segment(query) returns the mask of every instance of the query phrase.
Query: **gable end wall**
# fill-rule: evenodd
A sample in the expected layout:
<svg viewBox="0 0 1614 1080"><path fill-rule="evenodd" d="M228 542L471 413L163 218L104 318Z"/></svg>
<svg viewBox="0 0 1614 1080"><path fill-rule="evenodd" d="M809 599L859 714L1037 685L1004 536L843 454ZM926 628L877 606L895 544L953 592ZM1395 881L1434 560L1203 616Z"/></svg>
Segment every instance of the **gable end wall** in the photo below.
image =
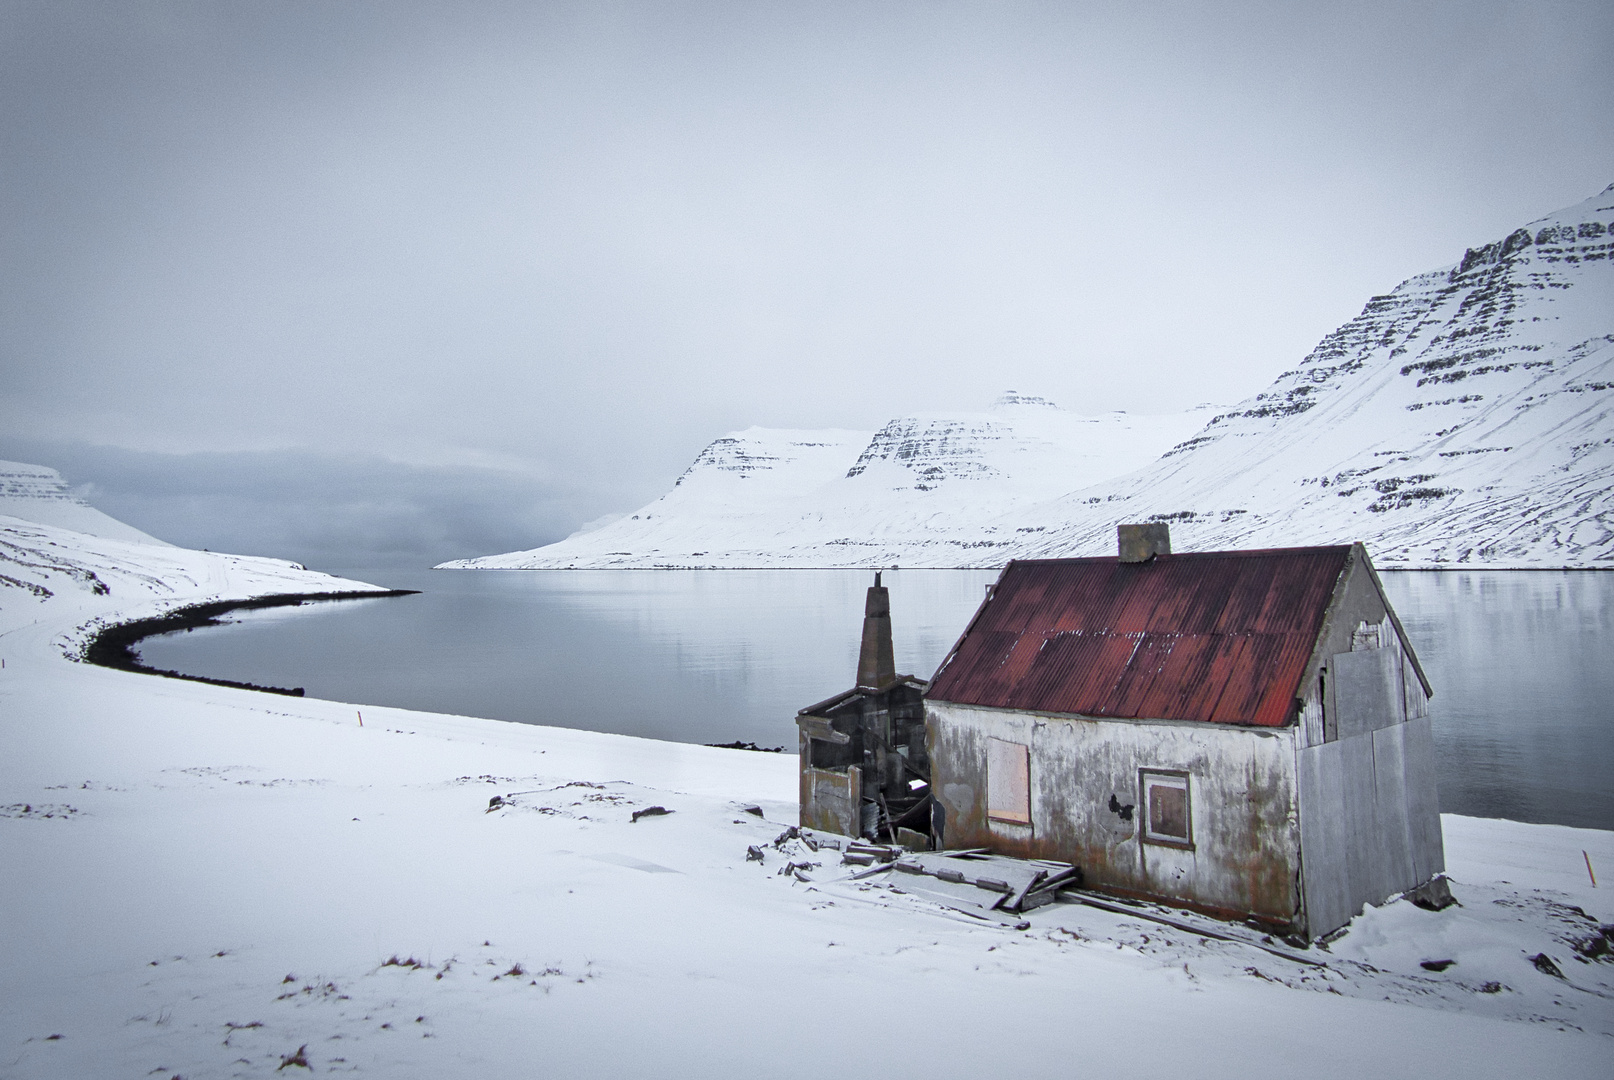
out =
<svg viewBox="0 0 1614 1080"><path fill-rule="evenodd" d="M1302 688L1303 698L1296 748L1305 922L1310 936L1321 937L1343 925L1364 908L1419 886L1444 869L1432 736L1422 673L1399 624L1387 605L1364 552L1358 547L1338 586ZM1380 628L1380 648L1361 647L1354 635L1364 626Z"/></svg>

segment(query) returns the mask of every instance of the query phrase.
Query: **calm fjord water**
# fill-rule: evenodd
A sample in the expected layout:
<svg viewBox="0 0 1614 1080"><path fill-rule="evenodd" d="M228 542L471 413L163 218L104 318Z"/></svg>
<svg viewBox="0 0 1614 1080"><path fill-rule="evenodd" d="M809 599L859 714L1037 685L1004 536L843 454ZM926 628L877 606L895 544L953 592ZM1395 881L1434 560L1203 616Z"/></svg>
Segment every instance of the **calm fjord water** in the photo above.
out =
<svg viewBox="0 0 1614 1080"><path fill-rule="evenodd" d="M139 650L150 665L220 678L305 688L311 696L702 743L740 740L795 749L795 710L848 687L854 679L864 592L871 575L862 571L394 571L357 568L339 573L393 587L422 589L420 596L319 604L238 614L230 625L146 640ZM1432 706L1442 808L1449 812L1614 829L1614 573L1528 572L1386 572L1383 580L1436 690ZM996 571L888 571L898 669L928 678L966 624Z"/></svg>

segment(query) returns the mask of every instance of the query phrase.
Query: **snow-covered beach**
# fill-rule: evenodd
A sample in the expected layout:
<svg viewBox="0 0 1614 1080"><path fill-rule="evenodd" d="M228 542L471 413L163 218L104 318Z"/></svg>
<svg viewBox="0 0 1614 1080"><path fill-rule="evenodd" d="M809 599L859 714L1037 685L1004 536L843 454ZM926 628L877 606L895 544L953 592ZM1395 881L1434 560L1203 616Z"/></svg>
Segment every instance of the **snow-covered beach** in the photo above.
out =
<svg viewBox="0 0 1614 1080"><path fill-rule="evenodd" d="M778 838L795 819L795 758L256 693L94 667L69 659L94 627L206 600L362 587L285 564L109 539L3 519L9 575L51 593L8 586L0 612L0 896L0 1077L253 1076L307 1069L385 1075L807 1075L833 1069L907 1077L1120 1070L1147 1075L1604 1075L1614 1024L1614 964L1582 955L1614 916L1607 879L1595 889L1586 869L1614 867L1614 833L1446 816L1447 861L1459 906L1434 914L1400 900L1366 913L1308 964L1075 904L1036 910L1023 931L977 921L895 892L880 876L852 882L830 852L810 857ZM777 873L809 857L808 883ZM673 813L632 819L650 805Z"/></svg>

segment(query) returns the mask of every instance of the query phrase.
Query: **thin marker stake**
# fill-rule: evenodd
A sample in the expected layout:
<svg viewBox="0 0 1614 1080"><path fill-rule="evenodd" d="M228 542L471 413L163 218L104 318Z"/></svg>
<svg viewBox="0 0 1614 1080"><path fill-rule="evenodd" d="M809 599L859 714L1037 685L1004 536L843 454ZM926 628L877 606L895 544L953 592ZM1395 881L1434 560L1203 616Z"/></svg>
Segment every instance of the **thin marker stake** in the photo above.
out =
<svg viewBox="0 0 1614 1080"><path fill-rule="evenodd" d="M1593 888L1597 888L1597 884L1594 872L1589 858L1589 854L1583 848L1583 856Z"/></svg>
<svg viewBox="0 0 1614 1080"><path fill-rule="evenodd" d="M362 711L356 710L358 717L359 726L363 728Z"/></svg>

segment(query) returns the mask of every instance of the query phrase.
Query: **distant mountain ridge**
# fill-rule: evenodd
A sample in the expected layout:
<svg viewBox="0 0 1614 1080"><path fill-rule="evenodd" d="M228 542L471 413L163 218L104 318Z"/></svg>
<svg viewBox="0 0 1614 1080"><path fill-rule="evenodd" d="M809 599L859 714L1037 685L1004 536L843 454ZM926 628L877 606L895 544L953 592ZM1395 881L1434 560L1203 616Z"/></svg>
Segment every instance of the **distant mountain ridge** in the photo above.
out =
<svg viewBox="0 0 1614 1080"><path fill-rule="evenodd" d="M1164 417L1076 417L1041 400L1010 393L985 414L901 417L874 432L746 430L709 445L669 493L632 516L544 548L443 564L455 568L720 566L996 566L1012 558L1113 553L1116 522L1169 520L1179 551L1365 541L1381 567L1614 567L1614 184L1598 195L1467 251L1456 264L1411 277L1324 338L1299 365L1229 411Z"/></svg>
<svg viewBox="0 0 1614 1080"><path fill-rule="evenodd" d="M984 520L1052 499L1074 488L1138 468L1203 425L1212 408L1154 418L1119 413L1083 418L1042 399L1009 392L984 413L915 415L892 419L877 431L749 429L720 437L704 449L667 494L633 514L544 548L443 564L445 568L488 569L510 568L969 565Z"/></svg>

